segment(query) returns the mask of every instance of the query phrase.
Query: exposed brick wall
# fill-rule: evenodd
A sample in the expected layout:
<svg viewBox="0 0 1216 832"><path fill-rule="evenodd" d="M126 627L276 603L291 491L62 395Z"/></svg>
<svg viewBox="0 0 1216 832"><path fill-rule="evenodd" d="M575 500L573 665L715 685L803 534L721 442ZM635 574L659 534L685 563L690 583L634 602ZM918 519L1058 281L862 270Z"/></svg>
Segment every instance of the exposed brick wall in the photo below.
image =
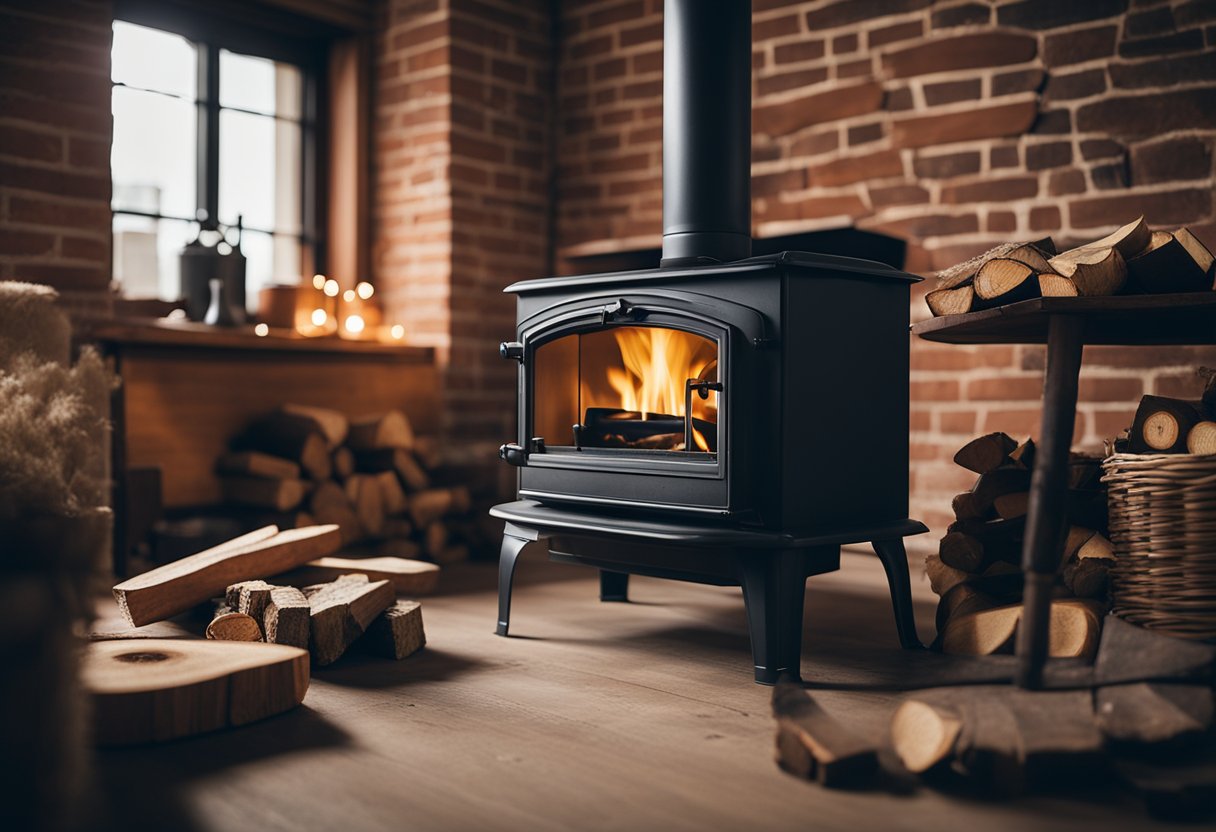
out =
<svg viewBox="0 0 1216 832"><path fill-rule="evenodd" d="M1216 250L1212 155L1216 137L1216 5L1206 0L931 2L927 0L831 0L827 2L753 1L753 233L768 236L848 223L908 239L909 269L928 274L1003 241L1053 235L1061 246L1096 237L1143 212L1156 228L1186 224ZM657 0L584 0L563 3L559 91L558 255L658 245L661 228L661 3ZM970 484L970 476L948 461L954 449L980 430L1037 435L1043 352L1035 347L950 347L912 343L912 512L940 530L948 519L949 497ZM1216 361L1213 350L1095 348L1087 350L1076 441L1091 450L1128 423L1142 393L1197 394L1188 368ZM913 293L913 318L924 317L925 282Z"/></svg>
<svg viewBox="0 0 1216 832"><path fill-rule="evenodd" d="M391 0L384 4L376 49L374 270L390 316L405 321L415 341L437 345L444 370L444 425L454 457L482 467L502 492L510 491L509 474L496 460L492 450L515 434L515 372L497 356L497 344L514 332L514 298L501 292L510 282L542 275L549 270L552 79L552 21L546 0Z"/></svg>
<svg viewBox="0 0 1216 832"><path fill-rule="evenodd" d="M0 2L0 279L13 279L50 284L60 290L65 304L77 315L104 315L109 307L111 227L109 158L112 127L110 100L111 3L107 0L46 0L38 2Z"/></svg>

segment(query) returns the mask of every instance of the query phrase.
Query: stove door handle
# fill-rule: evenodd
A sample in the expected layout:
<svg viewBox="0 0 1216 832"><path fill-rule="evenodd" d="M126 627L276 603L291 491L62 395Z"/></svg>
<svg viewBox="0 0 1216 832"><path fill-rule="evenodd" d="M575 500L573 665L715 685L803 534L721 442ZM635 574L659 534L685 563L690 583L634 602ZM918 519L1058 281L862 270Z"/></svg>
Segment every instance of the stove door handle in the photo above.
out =
<svg viewBox="0 0 1216 832"><path fill-rule="evenodd" d="M518 467L522 467L526 465L527 461L527 450L520 445L513 443L501 445L499 451L499 456L509 464Z"/></svg>

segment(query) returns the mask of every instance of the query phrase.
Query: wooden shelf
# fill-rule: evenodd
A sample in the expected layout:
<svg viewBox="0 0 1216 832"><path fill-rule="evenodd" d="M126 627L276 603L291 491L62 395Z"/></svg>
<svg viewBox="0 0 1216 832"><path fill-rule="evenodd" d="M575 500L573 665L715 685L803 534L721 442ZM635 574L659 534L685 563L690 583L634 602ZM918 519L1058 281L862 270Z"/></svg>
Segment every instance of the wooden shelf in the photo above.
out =
<svg viewBox="0 0 1216 832"><path fill-rule="evenodd" d="M221 329L193 322L171 322L161 319L107 321L82 333L82 340L125 345L141 345L166 348L247 350L270 354L274 352L311 355L372 356L413 364L430 364L435 352L429 347L389 344L372 341L350 341L335 336L311 338L298 335L288 330L273 330L267 336L256 336L250 326Z"/></svg>
<svg viewBox="0 0 1216 832"><path fill-rule="evenodd" d="M1083 342L1096 345L1131 345L1216 344L1216 291L1184 294L1032 299L987 310L933 318L912 325L912 333L930 341L958 344L984 344L1047 343L1050 318L1056 315L1074 315L1084 320Z"/></svg>

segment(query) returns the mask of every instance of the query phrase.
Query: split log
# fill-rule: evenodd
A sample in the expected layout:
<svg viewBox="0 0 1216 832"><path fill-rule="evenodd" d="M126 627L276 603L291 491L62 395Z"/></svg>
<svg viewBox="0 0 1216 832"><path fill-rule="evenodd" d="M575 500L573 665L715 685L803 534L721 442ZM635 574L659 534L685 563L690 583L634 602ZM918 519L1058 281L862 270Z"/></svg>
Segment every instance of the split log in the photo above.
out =
<svg viewBox="0 0 1216 832"><path fill-rule="evenodd" d="M1028 438L1009 453L1009 460L1017 467L1029 471L1033 470L1036 447L1033 439Z"/></svg>
<svg viewBox="0 0 1216 832"><path fill-rule="evenodd" d="M1070 279L1051 272L1044 272L1037 276L1040 295L1044 297L1077 297L1080 293L1075 283Z"/></svg>
<svg viewBox="0 0 1216 832"><path fill-rule="evenodd" d="M930 292L924 297L933 315L938 317L946 315L962 314L972 311L975 303L975 296L974 287L970 283L953 288L938 289Z"/></svg>
<svg viewBox="0 0 1216 832"><path fill-rule="evenodd" d="M294 587L286 587L276 586L271 592L263 613L263 629L266 642L303 648L307 648L309 643L311 610L308 600L300 590Z"/></svg>
<svg viewBox="0 0 1216 832"><path fill-rule="evenodd" d="M390 539L394 538L405 539L410 538L414 531L413 523L406 517L399 517L392 516L386 517L383 528L383 534L385 538Z"/></svg>
<svg viewBox="0 0 1216 832"><path fill-rule="evenodd" d="M431 563L398 557L383 556L370 558L325 557L312 561L285 575L279 576L278 580L295 585L306 586L332 580L347 574L362 574L372 581L388 580L398 594L414 596L430 594L437 585L441 567Z"/></svg>
<svg viewBox="0 0 1216 832"><path fill-rule="evenodd" d="M313 480L322 481L329 479L332 471L329 449L323 434L319 433L314 420L289 414L282 411L277 412L256 421L249 426L244 433L234 439L232 444L235 451L254 450L297 462Z"/></svg>
<svg viewBox="0 0 1216 832"><path fill-rule="evenodd" d="M996 513L1000 518L1009 520L1027 516L1029 496L1029 492L1015 492L1013 493L1000 495L993 500L993 507Z"/></svg>
<svg viewBox="0 0 1216 832"><path fill-rule="evenodd" d="M955 517L959 520L975 520L982 521L988 518L988 513L981 514L976 507L973 493L968 491L956 495L952 500L951 507Z"/></svg>
<svg viewBox="0 0 1216 832"><path fill-rule="evenodd" d="M941 638L942 651L948 654L978 656L1012 652L1022 610L1021 604L1013 604L979 611L949 618ZM1049 653L1050 657L1091 657L1097 648L1101 627L1099 608L1094 603L1078 599L1054 600L1051 606Z"/></svg>
<svg viewBox="0 0 1216 832"><path fill-rule="evenodd" d="M368 535L377 536L382 532L385 514L381 487L376 477L368 475L354 475L345 483L345 493L353 508L362 530Z"/></svg>
<svg viewBox="0 0 1216 832"><path fill-rule="evenodd" d="M1100 687L1095 692L1097 724L1102 732L1114 742L1150 745L1165 743L1177 744L1198 738L1211 728L1213 720L1213 689L1206 685L1155 683L1140 683Z"/></svg>
<svg viewBox="0 0 1216 832"><path fill-rule="evenodd" d="M1004 258L1022 263L1036 273L1049 271L1049 259L1057 253L1053 242L1050 237L1042 240L1023 244L1004 255Z"/></svg>
<svg viewBox="0 0 1216 832"><path fill-rule="evenodd" d="M1216 258L1208 248L1186 228L1181 228L1174 232L1174 237L1185 249L1198 266L1211 278L1216 271ZM1209 283L1209 288L1216 288Z"/></svg>
<svg viewBox="0 0 1216 832"><path fill-rule="evenodd" d="M364 451L388 448L412 448L415 440L411 425L402 412L394 410L385 413L363 418L351 422L348 443L356 453Z"/></svg>
<svg viewBox="0 0 1216 832"><path fill-rule="evenodd" d="M1108 591L1110 570L1113 562L1097 558L1090 558L1083 560L1074 560L1065 565L1062 574L1063 583L1077 598L1106 599Z"/></svg>
<svg viewBox="0 0 1216 832"><path fill-rule="evenodd" d="M1197 641L1175 637L1137 626L1113 615L1107 615L1094 668L1094 683L1100 686L1129 681L1160 680L1184 682L1189 681L1209 683L1216 679L1216 646Z"/></svg>
<svg viewBox="0 0 1216 832"><path fill-rule="evenodd" d="M939 633L943 631L950 617L958 617L983 610L1001 606L1000 602L993 597L981 591L969 583L960 583L942 595L939 601L936 613L936 627Z"/></svg>
<svg viewBox="0 0 1216 832"><path fill-rule="evenodd" d="M265 479L250 477L234 477L226 476L220 478L221 489L226 502L241 504L283 512L290 511L302 503L306 494L306 483L298 479Z"/></svg>
<svg viewBox="0 0 1216 832"><path fill-rule="evenodd" d="M1019 520L998 520L989 522L975 521L957 521L949 526L947 535L940 542L939 555L945 564L973 574L981 573L995 562L1002 561L1019 564L1021 555L1021 535L1024 524Z"/></svg>
<svg viewBox="0 0 1216 832"><path fill-rule="evenodd" d="M421 649L426 643L421 604L417 601L399 600L374 619L364 635L355 644L355 648L362 652L394 660L401 660Z"/></svg>
<svg viewBox="0 0 1216 832"><path fill-rule="evenodd" d="M1127 268L1124 258L1117 249L1106 247L1083 247L1066 252L1051 259L1050 264L1052 272L1070 280L1076 288L1079 296L1107 296L1115 294L1122 288L1127 278Z"/></svg>
<svg viewBox="0 0 1216 832"><path fill-rule="evenodd" d="M349 508L350 502L343 487L334 481L326 481L318 484L311 494L309 500L309 510L315 514L338 506Z"/></svg>
<svg viewBox="0 0 1216 832"><path fill-rule="evenodd" d="M1017 443L1006 434L999 432L987 434L972 440L962 447L952 458L955 463L980 475L986 474L1007 463L1011 452L1018 447Z"/></svg>
<svg viewBox="0 0 1216 832"><path fill-rule="evenodd" d="M1007 687L986 686L923 690L909 696L892 717L891 734L894 749L908 770L919 773L950 762L960 773L1006 794L1020 793L1025 786L1078 767L1093 764L1103 753L1103 737L1094 724L1092 700L1088 691L1036 692Z"/></svg>
<svg viewBox="0 0 1216 832"><path fill-rule="evenodd" d="M981 475L972 490L977 511L987 512L997 497L1005 494L1029 491L1031 472L1020 468L1006 467L991 470Z"/></svg>
<svg viewBox="0 0 1216 832"><path fill-rule="evenodd" d="M301 475L300 466L295 462L255 451L224 454L219 458L216 465L218 473L247 477L256 477L272 479L297 480Z"/></svg>
<svg viewBox="0 0 1216 832"><path fill-rule="evenodd" d="M394 602L394 592L389 580L369 582L366 575L342 575L333 582L303 588L311 609L310 619L311 629L309 644L316 665L327 665L337 660L355 640L362 636L374 619Z"/></svg>
<svg viewBox="0 0 1216 832"><path fill-rule="evenodd" d="M974 277L974 288L977 297L991 305L1002 305L1040 297L1039 285L1035 270L1023 263L1013 259L997 258L984 263Z"/></svg>
<svg viewBox="0 0 1216 832"><path fill-rule="evenodd" d="M205 632L206 638L214 640L232 641L259 642L263 640L261 628L256 620L250 615L239 612L230 612L225 614L216 616L208 625Z"/></svg>
<svg viewBox="0 0 1216 832"><path fill-rule="evenodd" d="M342 413L333 409L294 404L289 403L282 406L281 410L288 415L305 419L311 420L316 430L324 436L330 450L336 449L346 441L350 426L348 418Z"/></svg>
<svg viewBox="0 0 1216 832"><path fill-rule="evenodd" d="M437 521L449 513L460 513L469 510L469 498L467 490L460 487L454 488L430 489L412 494L409 501L409 514L417 527L424 528Z"/></svg>
<svg viewBox="0 0 1216 832"><path fill-rule="evenodd" d="M1130 260L1149 247L1151 243L1152 233L1145 222L1144 217L1141 216L1104 237L1078 248L1085 249L1112 249L1117 250L1124 260Z"/></svg>
<svg viewBox="0 0 1216 832"><path fill-rule="evenodd" d="M1011 257L1033 266L1039 261L1034 258L1037 253L1040 258L1052 256L1058 252L1052 238L1047 237L1028 243L1020 243L1012 242L1001 244L964 262L937 273L937 289L953 288L970 282L984 262L998 257ZM1031 247L1033 252L1025 251Z"/></svg>
<svg viewBox="0 0 1216 832"><path fill-rule="evenodd" d="M228 586L225 592L225 602L231 610L249 615L259 622L263 620L266 607L270 600L271 594L276 587L262 580L240 582Z"/></svg>
<svg viewBox="0 0 1216 832"><path fill-rule="evenodd" d="M1151 244L1139 254L1128 261L1129 276L1128 290L1137 293L1173 293L1209 291L1212 287L1210 252L1205 258L1207 266L1198 262L1184 243L1173 234L1163 231L1153 232ZM1205 248L1186 229L1180 229L1178 235L1185 235L1205 252Z"/></svg>
<svg viewBox="0 0 1216 832"><path fill-rule="evenodd" d="M858 736L829 715L798 684L782 681L774 689L772 700L773 714L777 721L776 744L776 760L783 769L797 776L814 780L827 787L855 786L864 783L874 776L877 769L877 745Z"/></svg>
<svg viewBox="0 0 1216 832"><path fill-rule="evenodd" d="M344 481L354 474L356 469L355 457L352 451L347 447L343 446L336 449L333 453L332 458L333 476L340 481Z"/></svg>
<svg viewBox="0 0 1216 832"><path fill-rule="evenodd" d="M1131 452L1136 453L1187 453L1187 435L1197 424L1208 419L1209 415L1203 402L1187 401L1157 396L1147 395L1142 397L1134 419L1129 438Z"/></svg>
<svg viewBox="0 0 1216 832"><path fill-rule="evenodd" d="M278 532L276 527L270 526L213 548L162 566L120 583L112 589L124 616L132 626L140 626L175 615L222 593L232 584L281 572L336 551L340 544L340 536L336 526L321 526Z"/></svg>
<svg viewBox="0 0 1216 832"><path fill-rule="evenodd" d="M333 524L339 527L343 545L348 545L358 540L364 533L359 519L346 496L346 491L335 482L330 481L319 484L311 496L309 506L314 517L320 522Z"/></svg>
<svg viewBox="0 0 1216 832"><path fill-rule="evenodd" d="M442 444L435 436L420 436L415 438L415 444L413 449L418 461L428 471L435 471L443 465L444 455Z"/></svg>
<svg viewBox="0 0 1216 832"><path fill-rule="evenodd" d="M444 551L449 539L449 532L447 526L441 522L437 521L427 526L424 533L423 544L424 551L434 559Z"/></svg>
<svg viewBox="0 0 1216 832"><path fill-rule="evenodd" d="M971 577L965 572L945 564L938 555L930 555L926 557L924 570L926 576L929 580L932 591L942 597L954 587L965 582Z"/></svg>
<svg viewBox="0 0 1216 832"><path fill-rule="evenodd" d="M1216 421L1203 421L1195 424L1187 434L1187 449L1189 454L1216 454Z"/></svg>
<svg viewBox="0 0 1216 832"><path fill-rule="evenodd" d="M430 477L418 462L411 451L400 448L387 448L362 452L356 455L356 469L363 472L376 473L387 471L395 471L408 488L413 492L430 488Z"/></svg>
<svg viewBox="0 0 1216 832"><path fill-rule="evenodd" d="M373 476L381 493L381 502L384 514L389 515L399 515L407 509L407 499L396 473L392 471L385 471ZM383 528L383 520L380 527Z"/></svg>

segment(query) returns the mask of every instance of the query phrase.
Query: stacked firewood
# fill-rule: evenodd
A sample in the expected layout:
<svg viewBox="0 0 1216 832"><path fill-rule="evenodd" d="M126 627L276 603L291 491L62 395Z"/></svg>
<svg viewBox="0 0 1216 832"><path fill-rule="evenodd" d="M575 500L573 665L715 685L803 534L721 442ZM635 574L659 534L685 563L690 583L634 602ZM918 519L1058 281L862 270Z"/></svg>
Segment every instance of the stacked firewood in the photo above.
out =
<svg viewBox="0 0 1216 832"><path fill-rule="evenodd" d="M974 655L1011 652L1020 618L1023 575L1020 565L1035 448L1032 439L1019 444L1004 433L992 433L969 442L954 456L954 462L979 475L972 489L956 496L951 503L956 517L940 544L938 554L926 558L926 574L940 599L937 614L938 648L948 653ZM1106 532L1106 499L1099 459L1075 454L1070 459L1067 516L1070 528L1061 551L1057 595L1052 607L1051 652L1054 656L1092 656L1107 600L1108 573L1114 557Z"/></svg>
<svg viewBox="0 0 1216 832"><path fill-rule="evenodd" d="M1142 216L1108 236L1059 254L1051 237L1032 242L1003 244L977 257L939 273L937 288L925 297L934 316L966 313L1034 298L1176 293L1212 291L1216 259L1186 227L1173 231L1150 231Z"/></svg>
<svg viewBox="0 0 1216 832"><path fill-rule="evenodd" d="M1145 454L1216 454L1216 370L1201 368L1196 372L1206 382L1201 400L1185 400L1152 395L1142 396L1132 426L1111 444L1111 452Z"/></svg>
<svg viewBox="0 0 1216 832"><path fill-rule="evenodd" d="M438 487L432 480L443 464L437 443L429 437L416 437L406 416L398 410L354 420L335 410L289 404L249 425L231 444L231 451L216 462L226 501L275 513L293 527L332 523L340 528L344 547L363 554L411 558L424 557L440 564L467 560L470 499L467 487Z"/></svg>

